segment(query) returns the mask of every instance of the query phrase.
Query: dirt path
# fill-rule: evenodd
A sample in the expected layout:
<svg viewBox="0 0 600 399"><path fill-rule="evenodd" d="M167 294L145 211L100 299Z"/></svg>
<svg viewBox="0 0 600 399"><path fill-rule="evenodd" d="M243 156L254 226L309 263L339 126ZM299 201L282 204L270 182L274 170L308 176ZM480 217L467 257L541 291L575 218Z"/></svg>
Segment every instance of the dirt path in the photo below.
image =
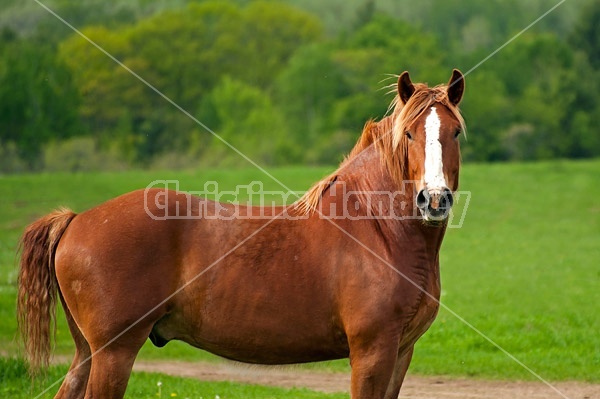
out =
<svg viewBox="0 0 600 399"><path fill-rule="evenodd" d="M543 399L600 399L600 385L588 384L577 382L568 382L552 383L554 389L540 382L508 382L409 376L405 382L400 399L506 399L510 398ZM232 363L197 363L162 361L151 362L141 361L134 366L135 371L158 372L175 376L188 377L208 381L231 381L290 388L295 387L303 387L322 392L348 392L350 381L349 374L307 371L298 368L245 366Z"/></svg>

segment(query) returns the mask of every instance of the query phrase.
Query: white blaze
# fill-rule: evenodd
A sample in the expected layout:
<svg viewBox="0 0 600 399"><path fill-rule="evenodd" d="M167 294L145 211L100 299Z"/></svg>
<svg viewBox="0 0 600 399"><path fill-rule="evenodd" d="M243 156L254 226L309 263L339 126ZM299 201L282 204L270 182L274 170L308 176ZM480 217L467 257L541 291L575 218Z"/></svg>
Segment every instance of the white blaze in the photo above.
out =
<svg viewBox="0 0 600 399"><path fill-rule="evenodd" d="M426 119L425 124L426 141L425 146L425 163L424 182L429 189L437 189L447 187L445 180L443 171L442 150L442 146L439 140L440 129L441 123L435 107L431 107L430 113Z"/></svg>

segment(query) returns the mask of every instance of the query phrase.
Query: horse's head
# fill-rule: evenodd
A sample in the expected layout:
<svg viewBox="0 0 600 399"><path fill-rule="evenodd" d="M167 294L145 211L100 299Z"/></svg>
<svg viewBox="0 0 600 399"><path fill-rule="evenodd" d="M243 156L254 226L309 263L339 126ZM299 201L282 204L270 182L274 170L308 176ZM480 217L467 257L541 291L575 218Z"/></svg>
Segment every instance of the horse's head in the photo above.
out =
<svg viewBox="0 0 600 399"><path fill-rule="evenodd" d="M423 84L412 84L408 72L401 73L398 82L398 102L403 105L396 120L394 140L404 153L404 177L415 184L415 202L425 222L439 222L446 219L453 204L453 194L458 187L460 160L459 135L465 125L457 107L462 98L464 90L464 78L461 72L455 69L448 84L430 88Z"/></svg>

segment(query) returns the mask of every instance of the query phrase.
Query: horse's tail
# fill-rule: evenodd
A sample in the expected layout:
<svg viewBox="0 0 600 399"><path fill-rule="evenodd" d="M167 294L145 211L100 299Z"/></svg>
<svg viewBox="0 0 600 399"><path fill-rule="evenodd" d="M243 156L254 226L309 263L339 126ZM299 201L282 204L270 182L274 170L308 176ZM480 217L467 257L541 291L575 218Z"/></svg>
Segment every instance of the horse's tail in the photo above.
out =
<svg viewBox="0 0 600 399"><path fill-rule="evenodd" d="M58 291L58 284L55 271L54 257L57 246L62 235L76 214L68 209L59 209L38 220L27 227L20 241L19 248L21 252L18 284L17 318L26 356L29 362L30 370L35 373L42 367L46 367L49 363L52 341L55 331L56 302Z"/></svg>

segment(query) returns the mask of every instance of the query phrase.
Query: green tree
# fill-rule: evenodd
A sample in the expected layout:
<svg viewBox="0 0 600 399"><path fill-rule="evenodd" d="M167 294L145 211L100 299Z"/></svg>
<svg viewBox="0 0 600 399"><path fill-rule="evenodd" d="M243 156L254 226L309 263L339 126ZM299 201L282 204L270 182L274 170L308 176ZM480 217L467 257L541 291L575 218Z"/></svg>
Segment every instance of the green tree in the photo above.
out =
<svg viewBox="0 0 600 399"><path fill-rule="evenodd" d="M569 38L571 43L578 49L584 52L587 56L592 66L597 69L600 68L600 3L596 1L590 1L582 9L578 20Z"/></svg>
<svg viewBox="0 0 600 399"><path fill-rule="evenodd" d="M52 5L57 12L167 96L261 162L334 162L353 145L366 120L385 115L398 73L408 69L414 81L434 83L446 81L450 67L468 69L554 4L551 0L516 1L428 0L416 3L405 0L365 0L203 1L181 0L169 2L114 0L84 0L76 5L70 0L55 0ZM193 164L197 158L236 164L238 156L220 147L211 135L105 55L53 19L43 9L11 0L0 12L0 29L14 27L0 35L0 169L17 171L39 163L41 151L58 158L71 151L81 159L95 150L144 165L154 163L153 158L161 158L165 166L180 153L189 157L182 164ZM462 152L466 159L481 161L600 156L600 138L596 122L600 109L600 23L600 4L589 0L583 8L576 2L567 2L467 77L467 90L462 106L470 132ZM82 134L86 139L58 142Z"/></svg>
<svg viewBox="0 0 600 399"><path fill-rule="evenodd" d="M333 59L331 46L320 44L302 47L292 58L287 67L279 76L276 83L276 97L281 108L284 112L290 131L289 139L304 149L307 150L317 142L321 136L327 135L328 128L325 123L337 100L351 93L340 66Z"/></svg>
<svg viewBox="0 0 600 399"><path fill-rule="evenodd" d="M376 5L375 0L365 0L363 4L357 9L356 14L354 25L355 29L360 28L370 22L374 16L376 11Z"/></svg>
<svg viewBox="0 0 600 399"><path fill-rule="evenodd" d="M397 78L395 74L408 70L421 81L447 79L448 71L442 68L443 54L433 36L426 34L402 21L378 14L353 34L345 34L330 43L303 48L292 58L288 67L280 76L277 82L278 94L287 99L282 107L289 121L293 134L308 151L307 160L322 163L336 162L340 153L347 152L355 142L366 121L383 117L392 99ZM384 94L391 89L391 95Z"/></svg>
<svg viewBox="0 0 600 399"><path fill-rule="evenodd" d="M494 73L486 71L479 71L466 77L466 89L464 98L461 104L461 110L465 118L468 131L461 136L463 159L480 162L504 160L509 156L503 143L504 133L509 127L514 116L510 99L506 96L506 88L503 81L498 78Z"/></svg>
<svg viewBox="0 0 600 399"><path fill-rule="evenodd" d="M237 81L245 82L262 90L268 90L274 79L298 47L317 38L320 34L320 25L316 18L283 4L253 2L243 9L232 3L215 2L189 3L185 8L164 11L121 30L109 30L103 27L88 27L84 33L188 112L200 109L199 114L207 113L201 107L206 103L205 98L224 76L231 76ZM61 44L61 56L73 71L84 102L80 113L87 126L106 145L118 145L132 160L145 161L160 153L186 149L192 141L197 142L198 127L191 120L80 37L75 35ZM207 131L206 143L211 140Z"/></svg>
<svg viewBox="0 0 600 399"><path fill-rule="evenodd" d="M6 146L10 143L16 143L19 155L32 167L38 166L40 149L45 143L81 134L81 128L77 113L80 100L68 70L56 57L53 48L39 46L27 40L18 38L9 32L4 32L1 39L0 52L0 127L0 145Z"/></svg>
<svg viewBox="0 0 600 399"><path fill-rule="evenodd" d="M144 152L142 148L149 139L155 123L159 123L162 109L158 107L158 100L149 89L94 46L78 35L73 35L59 45L59 57L71 70L82 101L78 111L87 131L90 132L103 150L116 150L129 161L139 160ZM125 35L100 26L92 26L82 30L83 34L139 74L149 80L153 79L155 75L144 59L127 57L133 52L131 44Z"/></svg>
<svg viewBox="0 0 600 399"><path fill-rule="evenodd" d="M393 96L384 96L388 85L391 89L393 95L398 74L405 70L409 71L415 80L438 82L442 79L447 79L447 72L442 68L443 56L435 38L403 22L384 15L376 15L371 21L353 34L342 40L338 50L334 51L333 58L340 68L350 91L349 95L339 101L332 116L334 126L359 133L367 119L383 117ZM384 91L376 92L377 88Z"/></svg>
<svg viewBox="0 0 600 399"><path fill-rule="evenodd" d="M218 135L238 149L251 159L260 164L269 164L286 162L289 149L286 145L286 126L282 115L271 101L270 97L258 88L228 77L224 77L218 86L214 88L210 95L210 100L219 123L217 131ZM213 137L210 147L210 151L206 152L206 156L222 165L243 165L248 164L240 156L227 147L217 138Z"/></svg>
<svg viewBox="0 0 600 399"><path fill-rule="evenodd" d="M580 57L563 41L553 34L526 34L506 48L502 53L498 54L494 62L484 68L492 69L506 85L506 92L513 106L512 118L503 138L505 150L512 159L544 159L556 157L580 157L594 153L598 154L600 149L588 148L591 142L587 136L593 133L589 125L592 114L598 110L597 80L584 58Z"/></svg>
<svg viewBox="0 0 600 399"><path fill-rule="evenodd" d="M322 27L320 21L314 16L291 7L282 3L258 1L251 3L244 11L244 28L242 33L241 42L246 51L241 64L245 67L239 78L253 85L263 88L270 88L275 78L285 67L296 50L306 44L314 42L320 39L322 34Z"/></svg>

